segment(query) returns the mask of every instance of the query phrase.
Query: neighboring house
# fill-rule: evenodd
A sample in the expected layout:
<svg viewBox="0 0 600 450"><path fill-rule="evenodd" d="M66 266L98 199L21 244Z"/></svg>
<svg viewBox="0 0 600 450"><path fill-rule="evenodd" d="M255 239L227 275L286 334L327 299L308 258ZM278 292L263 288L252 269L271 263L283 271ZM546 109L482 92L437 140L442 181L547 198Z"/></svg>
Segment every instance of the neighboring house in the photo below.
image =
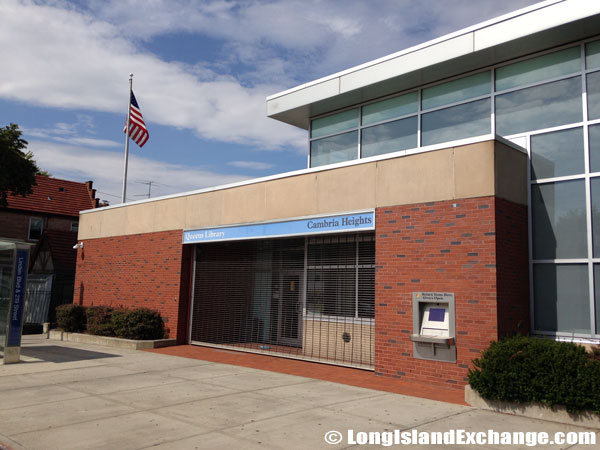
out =
<svg viewBox="0 0 600 450"><path fill-rule="evenodd" d="M76 243L80 211L99 207L99 200L95 198L95 189L92 189L92 181L82 183L37 175L36 179L37 185L33 187L33 193L25 197L8 195L8 206L0 209L0 238L31 244L29 271L30 285L28 291L30 302L40 303L40 307L33 311L30 307L26 311L25 322L40 323L54 320L55 309L58 305L72 302L77 252L73 248Z"/></svg>

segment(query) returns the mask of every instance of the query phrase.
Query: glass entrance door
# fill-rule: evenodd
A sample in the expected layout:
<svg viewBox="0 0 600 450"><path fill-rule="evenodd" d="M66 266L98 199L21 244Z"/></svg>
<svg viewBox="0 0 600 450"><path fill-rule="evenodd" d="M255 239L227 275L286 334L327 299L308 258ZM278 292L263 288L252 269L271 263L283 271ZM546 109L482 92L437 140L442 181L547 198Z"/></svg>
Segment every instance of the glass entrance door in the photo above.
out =
<svg viewBox="0 0 600 450"><path fill-rule="evenodd" d="M281 291L279 303L278 334L278 344L301 347L301 324L302 298L302 278L300 273L290 273L286 272L281 274L281 281L280 286Z"/></svg>

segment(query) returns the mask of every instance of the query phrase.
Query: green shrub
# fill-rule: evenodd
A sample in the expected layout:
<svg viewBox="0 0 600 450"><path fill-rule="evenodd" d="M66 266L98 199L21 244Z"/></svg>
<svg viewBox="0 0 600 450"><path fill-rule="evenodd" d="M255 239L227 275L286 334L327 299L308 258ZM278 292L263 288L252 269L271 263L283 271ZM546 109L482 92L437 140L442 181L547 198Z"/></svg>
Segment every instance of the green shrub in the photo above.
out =
<svg viewBox="0 0 600 450"><path fill-rule="evenodd" d="M56 308L56 314L58 327L67 332L78 332L85 329L86 319L85 308L82 306L70 304L64 304L66 305L61 305Z"/></svg>
<svg viewBox="0 0 600 450"><path fill-rule="evenodd" d="M128 310L124 309L116 309L112 311L111 320L111 326L115 335L115 336L123 338L127 334L128 324Z"/></svg>
<svg viewBox="0 0 600 450"><path fill-rule="evenodd" d="M489 348L482 353L481 357L473 361L475 368L468 372L469 384L484 398L492 400L503 400L521 403L536 402L550 406L563 404L569 412L588 411L600 413L600 361L596 361L582 346L545 339L517 336L496 342L492 342Z"/></svg>
<svg viewBox="0 0 600 450"><path fill-rule="evenodd" d="M115 336L114 330L112 324L112 318L113 308L105 306L93 306L86 309L87 325L87 330L90 334L102 336Z"/></svg>
<svg viewBox="0 0 600 450"><path fill-rule="evenodd" d="M138 308L131 310L115 310L112 314L112 326L116 336L129 339L146 340L162 339L165 333L163 321L159 313L155 311L145 308Z"/></svg>
<svg viewBox="0 0 600 450"><path fill-rule="evenodd" d="M592 359L593 359L600 362L600 345L596 345L591 348L591 355Z"/></svg>

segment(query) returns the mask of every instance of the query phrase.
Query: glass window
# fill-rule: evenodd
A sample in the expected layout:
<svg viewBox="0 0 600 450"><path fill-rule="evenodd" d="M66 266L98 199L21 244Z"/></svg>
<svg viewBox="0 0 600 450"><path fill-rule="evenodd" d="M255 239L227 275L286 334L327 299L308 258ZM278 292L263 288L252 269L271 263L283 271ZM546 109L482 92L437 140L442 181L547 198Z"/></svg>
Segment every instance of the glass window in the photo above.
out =
<svg viewBox="0 0 600 450"><path fill-rule="evenodd" d="M587 90L588 112L588 120L596 119L600 118L600 71L598 71L587 75Z"/></svg>
<svg viewBox="0 0 600 450"><path fill-rule="evenodd" d="M496 78L495 82L497 91L525 85L581 71L580 60L580 46L575 47L529 59L505 66L496 69Z"/></svg>
<svg viewBox="0 0 600 450"><path fill-rule="evenodd" d="M361 157L366 157L378 155L417 147L417 135L418 121L416 116L404 119L385 123L371 127L362 129Z"/></svg>
<svg viewBox="0 0 600 450"><path fill-rule="evenodd" d="M358 108L349 110L345 111L339 113L316 119L311 121L311 137L314 138L341 132L358 127Z"/></svg>
<svg viewBox="0 0 600 450"><path fill-rule="evenodd" d="M314 243L310 243L308 247L308 255L307 260L309 266L354 266L356 263L356 243L351 235L348 239L340 238L334 238L325 242L316 239Z"/></svg>
<svg viewBox="0 0 600 450"><path fill-rule="evenodd" d="M591 192L592 212L593 244L593 251L594 257L600 257L600 178L592 178L590 182Z"/></svg>
<svg viewBox="0 0 600 450"><path fill-rule="evenodd" d="M37 218L33 217L30 218L28 235L28 240L36 241L40 239L42 234L43 226L43 218Z"/></svg>
<svg viewBox="0 0 600 450"><path fill-rule="evenodd" d="M358 132L355 131L317 140L311 142L310 157L310 166L313 167L356 159L358 150Z"/></svg>
<svg viewBox="0 0 600 450"><path fill-rule="evenodd" d="M78 222L71 222L70 229L70 231L78 231Z"/></svg>
<svg viewBox="0 0 600 450"><path fill-rule="evenodd" d="M591 42L586 45L586 69L600 68L600 40L598 41Z"/></svg>
<svg viewBox="0 0 600 450"><path fill-rule="evenodd" d="M575 180L537 185L531 185L531 196L533 235L533 259L539 259L587 258L586 214L585 209L585 189L583 180Z"/></svg>
<svg viewBox="0 0 600 450"><path fill-rule="evenodd" d="M596 172L600 171L600 125L595 125L593 126L589 126L588 130L589 136L590 165L590 172Z"/></svg>
<svg viewBox="0 0 600 450"><path fill-rule="evenodd" d="M532 179L539 179L570 175L585 173L584 158L583 128L576 128L537 135L531 137L531 175Z"/></svg>
<svg viewBox="0 0 600 450"><path fill-rule="evenodd" d="M355 269L330 269L312 270L308 269L307 296L307 310L311 313L331 316L354 317L356 308L355 302L356 294L356 290L355 286L356 278Z"/></svg>
<svg viewBox="0 0 600 450"><path fill-rule="evenodd" d="M357 318L374 318L375 244L372 235L363 235L343 235L326 238L314 238L309 240L307 260L307 285L306 306L309 313L330 316Z"/></svg>
<svg viewBox="0 0 600 450"><path fill-rule="evenodd" d="M490 99L484 99L451 107L422 115L422 145L424 146L481 135L489 134L491 131L491 108Z"/></svg>
<svg viewBox="0 0 600 450"><path fill-rule="evenodd" d="M375 280L375 267L364 267L359 269L358 276L359 281L358 292L358 318L374 318L375 292L374 280Z"/></svg>
<svg viewBox="0 0 600 450"><path fill-rule="evenodd" d="M546 84L496 96L496 130L497 134L504 136L577 122L582 121L581 92L581 77L575 77Z"/></svg>
<svg viewBox="0 0 600 450"><path fill-rule="evenodd" d="M587 264L534 264L533 270L534 296L534 328L538 331L581 333L590 334L589 288Z"/></svg>
<svg viewBox="0 0 600 450"><path fill-rule="evenodd" d="M413 92L411 93L370 104L363 106L362 113L362 124L367 125L407 115L418 111L418 92Z"/></svg>
<svg viewBox="0 0 600 450"><path fill-rule="evenodd" d="M492 78L489 71L469 76L427 88L422 90L422 109L429 109L461 101L488 94L490 94L491 86L490 78Z"/></svg>

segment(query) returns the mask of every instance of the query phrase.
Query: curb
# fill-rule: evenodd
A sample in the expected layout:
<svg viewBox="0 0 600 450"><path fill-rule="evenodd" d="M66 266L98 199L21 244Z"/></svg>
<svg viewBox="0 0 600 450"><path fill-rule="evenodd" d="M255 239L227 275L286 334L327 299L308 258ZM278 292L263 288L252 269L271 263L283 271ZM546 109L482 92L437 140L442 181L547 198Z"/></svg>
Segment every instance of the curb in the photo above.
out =
<svg viewBox="0 0 600 450"><path fill-rule="evenodd" d="M572 414L567 412L565 407L559 406L549 407L535 403L516 403L505 401L487 400L482 397L468 385L465 388L465 402L474 407L502 413L565 424L600 430L600 415L592 413L576 413Z"/></svg>
<svg viewBox="0 0 600 450"><path fill-rule="evenodd" d="M176 339L138 340L92 335L77 333L64 332L59 330L49 330L49 338L54 340L101 345L110 347L137 350L141 350L166 347L176 345Z"/></svg>

